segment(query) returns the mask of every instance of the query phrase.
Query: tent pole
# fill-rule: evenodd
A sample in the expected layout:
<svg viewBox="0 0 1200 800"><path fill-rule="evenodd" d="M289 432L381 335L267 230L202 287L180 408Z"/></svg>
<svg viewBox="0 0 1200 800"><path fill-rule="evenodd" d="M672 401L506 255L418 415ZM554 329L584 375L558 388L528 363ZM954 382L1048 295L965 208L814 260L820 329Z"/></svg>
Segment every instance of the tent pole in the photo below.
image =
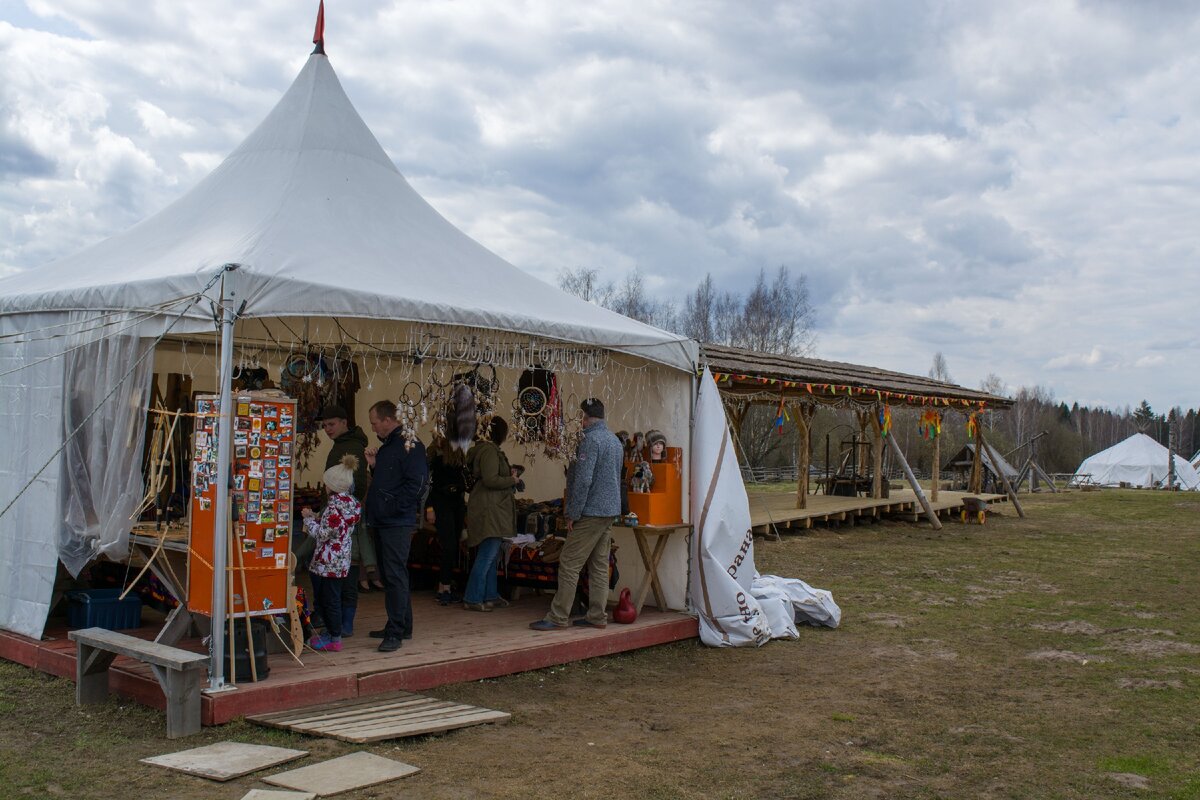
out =
<svg viewBox="0 0 1200 800"><path fill-rule="evenodd" d="M232 274L238 265L225 264L221 284L221 327L219 387L219 415L217 423L217 470L214 507L211 650L208 691L220 691L226 688L224 671L225 645L223 631L226 614L227 560L229 543L231 443L232 435L232 404L233 338L237 296Z"/></svg>
<svg viewBox="0 0 1200 800"><path fill-rule="evenodd" d="M922 507L934 530L942 530L942 525L937 515L934 511L893 435L885 437L890 444L893 452L902 468L909 483Z"/></svg>

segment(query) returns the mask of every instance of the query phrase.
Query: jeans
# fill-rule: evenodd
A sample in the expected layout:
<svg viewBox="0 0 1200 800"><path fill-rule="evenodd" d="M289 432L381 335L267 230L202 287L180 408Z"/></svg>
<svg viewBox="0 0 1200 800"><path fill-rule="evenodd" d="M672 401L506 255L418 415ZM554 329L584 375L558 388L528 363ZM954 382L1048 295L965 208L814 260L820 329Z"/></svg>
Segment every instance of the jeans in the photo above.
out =
<svg viewBox="0 0 1200 800"><path fill-rule="evenodd" d="M394 639L412 638L413 622L409 576L407 564L415 525L393 527L381 527L377 529L379 546L378 555L378 570L384 587L387 622L384 628L384 639Z"/></svg>
<svg viewBox="0 0 1200 800"><path fill-rule="evenodd" d="M601 625L607 622L607 604L609 593L609 562L611 535L611 528L616 519L612 517L583 517L573 523L573 529L567 536L559 557L558 574L558 587L545 620L561 626L567 624L575 596L580 572L585 564L589 567L589 605L587 620Z"/></svg>
<svg viewBox="0 0 1200 800"><path fill-rule="evenodd" d="M496 566L503 540L498 537L490 537L483 540L478 547L475 559L463 597L465 603L477 604L498 598L497 583L497 570Z"/></svg>
<svg viewBox="0 0 1200 800"><path fill-rule="evenodd" d="M314 596L313 600L315 608L319 610L324 620L327 634L332 638L340 639L342 632L342 586L345 578L324 577L311 572L310 577L312 582Z"/></svg>
<svg viewBox="0 0 1200 800"><path fill-rule="evenodd" d="M342 580L341 595L341 604L343 608L356 608L358 603L358 583L360 575L360 567L356 564L351 563L348 575Z"/></svg>

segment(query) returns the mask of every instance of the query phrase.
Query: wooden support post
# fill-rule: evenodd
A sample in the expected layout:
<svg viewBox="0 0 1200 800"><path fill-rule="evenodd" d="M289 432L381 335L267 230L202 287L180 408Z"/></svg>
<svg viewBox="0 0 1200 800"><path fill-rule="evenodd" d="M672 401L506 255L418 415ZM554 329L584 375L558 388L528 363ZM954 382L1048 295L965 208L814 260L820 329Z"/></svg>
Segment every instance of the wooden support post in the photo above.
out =
<svg viewBox="0 0 1200 800"><path fill-rule="evenodd" d="M1035 471L1040 474L1042 478L1048 485L1052 493L1057 493L1058 491L1055 481L1036 463L1033 463L1032 466Z"/></svg>
<svg viewBox="0 0 1200 800"><path fill-rule="evenodd" d="M811 421L815 413L816 407L810 404L802 404L793 409L796 414L795 421L799 436L797 466L798 464L796 509L807 509L807 499L809 483L809 469L811 461Z"/></svg>
<svg viewBox="0 0 1200 800"><path fill-rule="evenodd" d="M932 508L894 437L887 437L894 455L901 466L909 483L922 507L934 530L942 530L942 525L937 515Z"/></svg>
<svg viewBox="0 0 1200 800"><path fill-rule="evenodd" d="M882 468L884 439L878 417L878 410L869 412L872 435L871 450L872 472L872 499L882 499Z"/></svg>
<svg viewBox="0 0 1200 800"><path fill-rule="evenodd" d="M937 502L939 495L940 471L940 435L934 430L933 442L932 465L931 472L932 476L931 485L931 498L933 502Z"/></svg>
<svg viewBox="0 0 1200 800"><path fill-rule="evenodd" d="M997 474L1020 518L1025 518L1026 516L1015 492L1009 483L1008 478L1003 474L1003 470L997 463ZM987 446L982 434L982 426L978 426L976 437L977 446L976 449L977 453Z"/></svg>
<svg viewBox="0 0 1200 800"><path fill-rule="evenodd" d="M973 453L971 470L968 482L968 492L978 494L982 493L983 476L982 453L982 438L978 433L978 425L977 428Z"/></svg>

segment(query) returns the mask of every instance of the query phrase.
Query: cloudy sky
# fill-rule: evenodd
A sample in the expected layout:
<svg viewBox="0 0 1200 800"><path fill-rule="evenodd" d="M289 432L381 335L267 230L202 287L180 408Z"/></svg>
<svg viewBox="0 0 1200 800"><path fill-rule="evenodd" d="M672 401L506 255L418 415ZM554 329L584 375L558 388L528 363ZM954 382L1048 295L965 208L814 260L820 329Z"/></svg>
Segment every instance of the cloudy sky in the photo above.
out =
<svg viewBox="0 0 1200 800"><path fill-rule="evenodd" d="M590 267L614 278L639 268L660 299L682 298L707 271L723 289L744 289L760 269L785 265L808 276L818 314L818 355L924 374L940 349L956 381L972 386L993 372L1011 386L1042 384L1062 400L1119 407L1147 398L1156 409L1200 405L1200 47L1200 5L1184 2L717 2L658 0L598 2L387 2L328 0L327 51L351 99L404 175L448 219L521 268L553 282L560 267ZM131 3L94 0L0 0L0 273L36 267L126 228L184 193L228 154L274 105L310 52L316 0L178 0Z"/></svg>

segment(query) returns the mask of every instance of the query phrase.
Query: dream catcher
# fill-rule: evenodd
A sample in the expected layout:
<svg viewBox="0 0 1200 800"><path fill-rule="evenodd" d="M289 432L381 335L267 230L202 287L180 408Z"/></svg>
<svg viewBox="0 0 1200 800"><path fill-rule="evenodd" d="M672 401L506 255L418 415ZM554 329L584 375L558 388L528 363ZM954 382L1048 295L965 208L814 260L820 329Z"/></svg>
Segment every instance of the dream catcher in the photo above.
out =
<svg viewBox="0 0 1200 800"><path fill-rule="evenodd" d="M496 413L499 384L497 370L492 364L476 365L474 370L465 377L464 381L472 387L474 395L476 422L475 436L482 439L490 437L490 424ZM489 373L485 374L485 368Z"/></svg>
<svg viewBox="0 0 1200 800"><path fill-rule="evenodd" d="M417 432L420 426L428 421L428 409L425 393L420 385L411 381L402 390L397 406L397 415L400 425L401 435L405 442L406 451L411 450L417 440ZM409 392L410 388L415 389L415 393L410 396Z"/></svg>
<svg viewBox="0 0 1200 800"><path fill-rule="evenodd" d="M296 433L294 460L298 469L307 469L308 459L319 443L318 427L314 421L325 401L323 392L327 370L324 360L318 353L304 353L288 357L281 371L280 387L288 395L296 399L295 429Z"/></svg>
<svg viewBox="0 0 1200 800"><path fill-rule="evenodd" d="M444 437L454 449L466 452L475 440L487 436L495 411L499 383L496 369L488 364L468 372L455 374L449 381L444 381L434 374L430 375L435 388L429 395L435 409L434 427L436 436Z"/></svg>

